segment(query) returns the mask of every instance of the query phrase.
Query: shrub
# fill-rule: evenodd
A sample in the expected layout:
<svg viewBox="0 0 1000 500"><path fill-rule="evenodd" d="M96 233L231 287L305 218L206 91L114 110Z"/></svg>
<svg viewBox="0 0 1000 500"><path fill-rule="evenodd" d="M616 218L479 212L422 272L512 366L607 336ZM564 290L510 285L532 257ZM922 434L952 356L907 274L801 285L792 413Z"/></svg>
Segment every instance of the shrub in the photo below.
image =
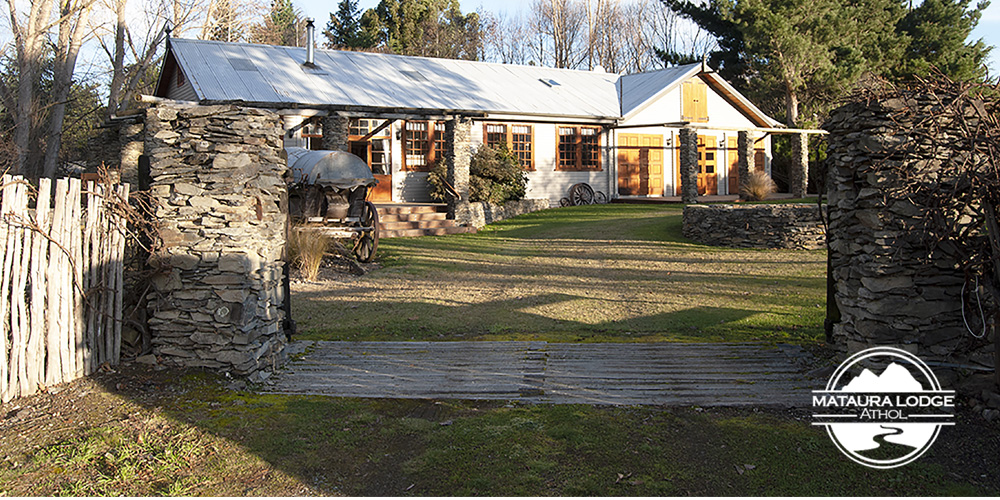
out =
<svg viewBox="0 0 1000 500"><path fill-rule="evenodd" d="M752 171L746 180L741 185L740 193L742 198L751 201L761 201L766 200L769 196L777 191L777 186L768 174L762 171Z"/></svg>
<svg viewBox="0 0 1000 500"><path fill-rule="evenodd" d="M324 234L299 227L292 228L288 244L289 257L298 270L302 273L302 277L308 281L315 281L318 275L319 269L325 254L330 244L330 238Z"/></svg>
<svg viewBox="0 0 1000 500"><path fill-rule="evenodd" d="M483 145L475 151L470 160L469 202L484 201L500 205L508 201L524 199L526 191L527 176L516 157L505 148L494 149ZM439 162L429 174L428 180L431 185L430 197L437 201L445 201L448 190L445 183L447 173L445 162Z"/></svg>

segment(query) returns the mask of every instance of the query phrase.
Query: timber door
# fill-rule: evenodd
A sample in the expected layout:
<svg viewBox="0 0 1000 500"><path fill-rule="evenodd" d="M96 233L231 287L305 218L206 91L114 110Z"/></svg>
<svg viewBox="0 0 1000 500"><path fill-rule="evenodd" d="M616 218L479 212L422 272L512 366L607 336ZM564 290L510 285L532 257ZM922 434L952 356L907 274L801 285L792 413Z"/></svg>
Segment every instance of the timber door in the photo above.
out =
<svg viewBox="0 0 1000 500"><path fill-rule="evenodd" d="M661 135L638 134L620 134L618 141L618 193L622 195L645 196L662 196L664 184L663 145L663 139Z"/></svg>
<svg viewBox="0 0 1000 500"><path fill-rule="evenodd" d="M714 136L702 136L698 135L698 160L699 170L697 183L699 195L714 195L718 194L717 176L717 168L718 164L717 157L717 138Z"/></svg>

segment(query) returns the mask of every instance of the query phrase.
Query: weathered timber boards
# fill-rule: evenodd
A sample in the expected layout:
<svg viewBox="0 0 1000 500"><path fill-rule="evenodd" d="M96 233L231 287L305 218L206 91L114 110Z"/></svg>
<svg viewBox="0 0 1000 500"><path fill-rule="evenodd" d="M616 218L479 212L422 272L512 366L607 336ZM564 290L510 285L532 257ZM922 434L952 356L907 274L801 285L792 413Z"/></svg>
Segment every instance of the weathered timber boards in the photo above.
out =
<svg viewBox="0 0 1000 500"><path fill-rule="evenodd" d="M299 342L294 348L303 353L276 377L270 392L297 394L317 394L344 397L485 399L518 400L537 403L573 403L627 405L640 404L753 405L808 406L810 391L816 383L803 377L799 362L809 355L799 347L786 345L772 346L757 344L551 344L543 342Z"/></svg>

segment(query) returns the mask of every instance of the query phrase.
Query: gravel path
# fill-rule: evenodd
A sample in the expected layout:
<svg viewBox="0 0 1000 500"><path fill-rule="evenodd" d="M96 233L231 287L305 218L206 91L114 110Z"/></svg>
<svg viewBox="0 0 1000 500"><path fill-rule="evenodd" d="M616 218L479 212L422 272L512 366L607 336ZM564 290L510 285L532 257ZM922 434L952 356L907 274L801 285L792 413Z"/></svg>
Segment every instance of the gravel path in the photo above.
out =
<svg viewBox="0 0 1000 500"><path fill-rule="evenodd" d="M808 406L811 390L822 385L803 374L810 355L799 346L746 343L616 343L582 344L535 342L372 342L300 341L292 345L292 352L301 353L276 376L268 392L295 394L315 394L343 397L517 400L532 403L639 405L654 404L724 406Z"/></svg>

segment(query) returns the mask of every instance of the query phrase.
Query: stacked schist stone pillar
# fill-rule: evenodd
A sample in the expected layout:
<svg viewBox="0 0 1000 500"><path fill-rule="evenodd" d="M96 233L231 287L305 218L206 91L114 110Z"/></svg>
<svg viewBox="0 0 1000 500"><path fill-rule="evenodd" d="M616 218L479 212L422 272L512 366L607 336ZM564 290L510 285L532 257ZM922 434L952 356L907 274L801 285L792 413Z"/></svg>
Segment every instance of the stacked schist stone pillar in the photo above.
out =
<svg viewBox="0 0 1000 500"><path fill-rule="evenodd" d="M447 179L458 195L457 197L450 193L447 197L448 211L448 217L463 225L472 224L474 220L469 201L470 164L471 160L471 135L472 119L465 117L457 117L446 122L445 129L445 141L448 147L446 154Z"/></svg>
<svg viewBox="0 0 1000 500"><path fill-rule="evenodd" d="M936 150L927 138L911 132L913 125L928 117L935 117L933 101L874 99L867 102L853 102L835 111L824 128L829 131L828 165L829 240L837 303L843 316L833 331L834 344L850 353L875 345L891 345L907 349L946 368L934 370L948 373L948 367L963 366L963 371L992 369L993 347L989 337L977 340L964 326L961 300L964 277L953 259L938 250L928 259L930 244L922 232L911 229L924 217L925 209L891 195L893 176L884 169L883 159L898 150L888 161L894 166L919 175L926 172L925 181L940 182L938 167L948 153ZM943 134L962 133L948 128L958 126L936 118Z"/></svg>
<svg viewBox="0 0 1000 500"><path fill-rule="evenodd" d="M694 129L686 128L682 128L679 134L680 160L679 165L682 203L689 204L698 202L698 188L697 183L699 170L698 157L697 133Z"/></svg>
<svg viewBox="0 0 1000 500"><path fill-rule="evenodd" d="M226 105L212 106L185 106L160 104L147 110L145 153L150 157L151 191L159 206L157 210L163 246L150 258L160 271L153 280L155 291L149 295L149 315L155 354L166 364L216 369L261 380L282 360L284 347L282 274L287 218L285 163L279 156L282 132L278 115L270 111Z"/></svg>

